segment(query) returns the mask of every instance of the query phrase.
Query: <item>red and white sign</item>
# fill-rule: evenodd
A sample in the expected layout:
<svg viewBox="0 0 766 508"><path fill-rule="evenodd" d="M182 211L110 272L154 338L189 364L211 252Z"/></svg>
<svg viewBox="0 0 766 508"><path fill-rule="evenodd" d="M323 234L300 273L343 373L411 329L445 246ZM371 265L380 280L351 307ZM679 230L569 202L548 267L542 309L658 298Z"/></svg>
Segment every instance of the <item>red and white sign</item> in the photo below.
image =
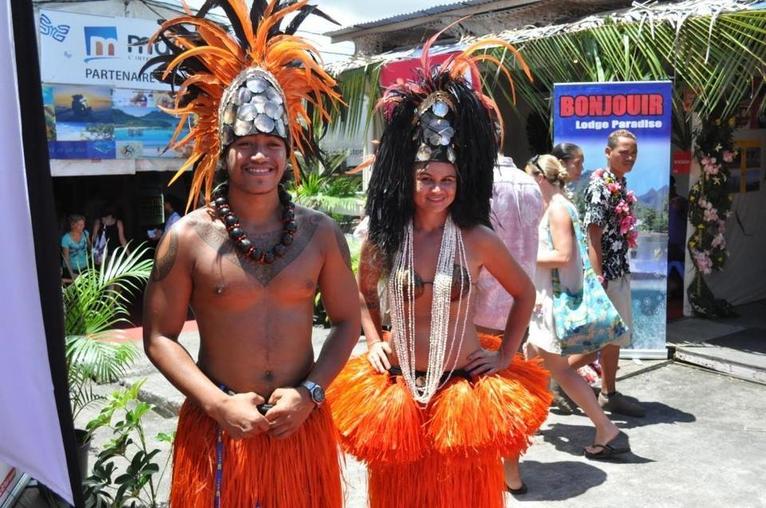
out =
<svg viewBox="0 0 766 508"><path fill-rule="evenodd" d="M672 166L671 166L673 174L687 174L690 172L692 155L690 151L673 151L672 154Z"/></svg>
<svg viewBox="0 0 766 508"><path fill-rule="evenodd" d="M380 83L381 87L386 88L397 83L399 81L417 80L418 76L416 70L420 68L420 56L404 60L394 61L384 65L380 74ZM459 51L452 51L440 54L430 56L431 65L441 64L454 55L459 53ZM476 87L480 82L480 77L472 73L468 80Z"/></svg>

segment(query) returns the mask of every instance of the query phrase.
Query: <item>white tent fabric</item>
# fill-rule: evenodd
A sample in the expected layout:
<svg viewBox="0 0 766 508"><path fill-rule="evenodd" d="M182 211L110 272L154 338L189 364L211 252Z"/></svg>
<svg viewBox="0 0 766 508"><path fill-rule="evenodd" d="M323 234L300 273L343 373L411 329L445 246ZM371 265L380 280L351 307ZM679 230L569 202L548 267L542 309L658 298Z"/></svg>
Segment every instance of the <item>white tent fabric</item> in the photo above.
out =
<svg viewBox="0 0 766 508"><path fill-rule="evenodd" d="M715 297L725 299L734 305L738 305L766 299L766 265L761 258L766 249L766 181L761 181L760 191L735 194L732 209L735 213L727 220L726 238L729 255L723 271L713 273L706 278Z"/></svg>
<svg viewBox="0 0 766 508"><path fill-rule="evenodd" d="M4 303L0 306L0 321L3 325L0 343L0 461L26 472L46 485L71 504L73 499L58 416L55 403L39 294L30 213L25 175L19 106L15 68L13 32L9 0L0 0L0 88L4 91L0 98L0 215L4 220L5 249L0 249L0 276Z"/></svg>

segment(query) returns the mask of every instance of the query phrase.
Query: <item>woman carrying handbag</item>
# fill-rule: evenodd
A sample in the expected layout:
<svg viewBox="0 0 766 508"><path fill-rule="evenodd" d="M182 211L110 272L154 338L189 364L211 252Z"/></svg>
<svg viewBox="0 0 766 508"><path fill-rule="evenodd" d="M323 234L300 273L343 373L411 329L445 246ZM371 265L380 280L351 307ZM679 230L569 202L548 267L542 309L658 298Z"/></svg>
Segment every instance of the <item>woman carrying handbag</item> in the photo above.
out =
<svg viewBox="0 0 766 508"><path fill-rule="evenodd" d="M541 155L531 159L524 170L536 180L542 194L545 210L539 229L539 245L535 285L537 293L536 303L529 329L529 349L542 357L545 366L564 391L585 413L595 425L596 431L593 444L585 449L585 456L592 459L610 459L630 451L629 439L605 414L588 384L568 363L568 355L597 351L626 332L625 326L595 276L589 262L575 207L565 193L564 186L569 180L578 178L579 174L569 175L558 159L551 155Z"/></svg>

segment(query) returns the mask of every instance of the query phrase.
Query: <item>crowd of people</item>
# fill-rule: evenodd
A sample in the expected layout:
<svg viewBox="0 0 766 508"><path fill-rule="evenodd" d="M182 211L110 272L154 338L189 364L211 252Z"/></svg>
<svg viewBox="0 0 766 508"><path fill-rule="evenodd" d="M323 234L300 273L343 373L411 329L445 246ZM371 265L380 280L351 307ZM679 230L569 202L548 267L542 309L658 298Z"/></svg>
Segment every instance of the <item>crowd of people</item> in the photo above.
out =
<svg viewBox="0 0 766 508"><path fill-rule="evenodd" d="M356 281L344 234L328 216L294 204L281 183L297 151L306 158L318 152L306 102L323 118L340 99L333 78L322 69L310 44L294 35L298 23L314 9L303 1L264 7L255 1L250 14L241 0L227 1L235 39L201 13L191 38L189 17L166 21L159 32L172 54L153 71L156 78L182 85L175 112L184 118L193 111L198 117L187 138L195 142L188 163L194 165L193 195L202 195L206 204L182 218L162 234L145 299L144 345L151 362L185 395L174 446L171 506L330 508L343 505L339 448L366 463L371 507L501 507L506 490L518 496L528 491L519 472L519 459L547 417L551 399L549 374L595 424L594 441L582 445L586 458L611 459L630 451L629 439L604 412L641 416L644 409L616 391L615 378L620 347L629 344L631 330L628 249L636 240L624 212L632 203L624 181L637 157L636 137L626 130L612 132L605 147L606 164L587 185L585 217L579 218L566 186L582 174L583 151L570 143L531 159L522 172L498 154L503 132L496 103L464 77L483 59L469 50L433 65L426 42L417 81L400 82L386 90L379 106L386 123L373 164L366 205L367 222ZM332 327L316 360L311 338L314 298L319 290ZM178 340L190 306L200 331L200 352L196 362ZM597 359L604 374L598 395L577 373L578 367ZM348 360L362 329L368 353ZM287 13L298 12L297 22L280 28Z"/></svg>
<svg viewBox="0 0 766 508"><path fill-rule="evenodd" d="M70 282L90 266L96 268L102 265L109 255L119 248L128 249L128 234L122 217L116 206L108 204L103 206L92 222L92 235L86 228L87 217L79 213L71 213L66 218L68 229L62 236L60 241L62 278L66 282ZM180 203L175 196L168 194L163 197L165 221L162 228L148 230L146 234L146 240L157 242L164 231L170 228L181 217L177 210L182 210Z"/></svg>

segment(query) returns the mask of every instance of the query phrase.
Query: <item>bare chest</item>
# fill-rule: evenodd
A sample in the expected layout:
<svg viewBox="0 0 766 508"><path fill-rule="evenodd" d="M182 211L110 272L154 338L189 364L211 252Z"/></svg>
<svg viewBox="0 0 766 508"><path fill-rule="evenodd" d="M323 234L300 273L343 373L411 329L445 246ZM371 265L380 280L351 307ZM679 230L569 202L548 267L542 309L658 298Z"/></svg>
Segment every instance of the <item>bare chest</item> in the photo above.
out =
<svg viewBox="0 0 766 508"><path fill-rule="evenodd" d="M306 221L283 256L268 264L257 263L237 252L224 230L215 223L201 224L198 229L199 238L192 275L194 287L192 297L193 305L202 303L225 306L230 309L250 305L259 300L267 300L287 306L313 299L322 265L322 251L316 244L311 242L316 225ZM249 236L255 245L262 248L267 248L277 241L281 232L277 231L267 234Z"/></svg>

